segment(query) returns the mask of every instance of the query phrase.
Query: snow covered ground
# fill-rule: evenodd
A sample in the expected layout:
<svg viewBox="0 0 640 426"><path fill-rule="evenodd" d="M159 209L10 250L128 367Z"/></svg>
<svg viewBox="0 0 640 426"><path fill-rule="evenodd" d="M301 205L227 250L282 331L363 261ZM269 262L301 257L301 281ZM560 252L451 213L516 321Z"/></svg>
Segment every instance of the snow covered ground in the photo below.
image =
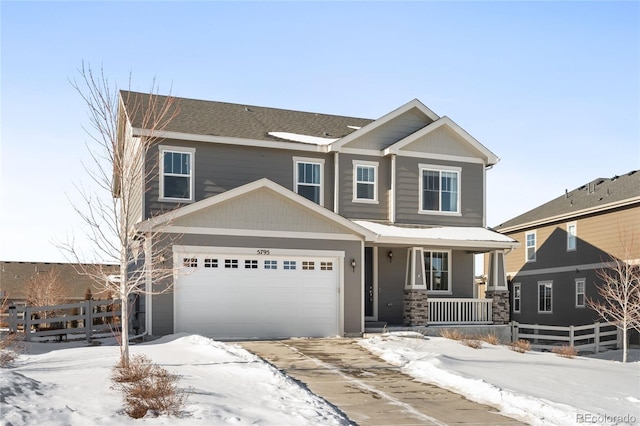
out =
<svg viewBox="0 0 640 426"><path fill-rule="evenodd" d="M57 343L30 343L12 368L0 370L0 425L125 425L129 424L174 425L262 424L267 425L340 425L349 423L338 410L237 345L221 343L196 335L179 334L131 347L132 354L141 353L180 377L179 386L189 393L182 418L163 417L134 420L123 414L121 394L110 388L109 376L119 354L119 348L113 345L87 346L81 342ZM471 399L498 407L505 414L535 425L571 425L581 421L591 424L623 424L634 416L636 424L640 421L640 350L631 351L631 363L581 357L565 359L549 353L515 353L506 347L483 344L482 349L473 349L451 340L417 335L393 334L376 336L360 340L363 345L417 378L451 389ZM600 358L620 357L619 352L606 352Z"/></svg>
<svg viewBox="0 0 640 426"><path fill-rule="evenodd" d="M534 425L611 424L640 424L640 350L630 350L629 359L634 362L620 363L621 351L611 351L588 357L562 358L552 353L528 352L523 354L512 351L506 346L495 346L484 343L480 349L474 349L456 341L438 337L425 337L416 333L395 333L377 336L361 341L362 345L391 363L401 366L404 372L420 380L438 385L463 395L472 400L497 407L506 415Z"/></svg>

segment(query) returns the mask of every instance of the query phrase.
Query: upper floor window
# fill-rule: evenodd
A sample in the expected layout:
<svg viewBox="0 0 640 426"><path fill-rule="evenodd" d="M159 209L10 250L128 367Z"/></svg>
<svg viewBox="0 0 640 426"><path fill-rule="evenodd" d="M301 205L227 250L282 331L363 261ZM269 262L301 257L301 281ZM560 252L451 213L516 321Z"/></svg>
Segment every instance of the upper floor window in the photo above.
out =
<svg viewBox="0 0 640 426"><path fill-rule="evenodd" d="M429 291L433 291L450 292L450 256L448 251L424 251L425 280L427 289Z"/></svg>
<svg viewBox="0 0 640 426"><path fill-rule="evenodd" d="M446 213L460 213L460 168L442 168L442 166L420 165L419 198L421 213L431 213L435 212Z"/></svg>
<svg viewBox="0 0 640 426"><path fill-rule="evenodd" d="M294 158L295 178L295 192L312 201L322 205L323 201L322 172L324 160L320 159L312 159Z"/></svg>
<svg viewBox="0 0 640 426"><path fill-rule="evenodd" d="M377 203L377 181L378 163L376 162L354 161L354 179L353 202L368 202Z"/></svg>
<svg viewBox="0 0 640 426"><path fill-rule="evenodd" d="M160 198L166 200L174 200L178 201L193 200L193 157L196 149L170 147L166 147L160 146Z"/></svg>
<svg viewBox="0 0 640 426"><path fill-rule="evenodd" d="M567 224L567 251L572 251L576 250L576 242L577 230L577 226L576 222L572 222Z"/></svg>
<svg viewBox="0 0 640 426"><path fill-rule="evenodd" d="M526 244L526 252L525 254L527 262L532 262L536 260L536 232L532 231L525 234Z"/></svg>

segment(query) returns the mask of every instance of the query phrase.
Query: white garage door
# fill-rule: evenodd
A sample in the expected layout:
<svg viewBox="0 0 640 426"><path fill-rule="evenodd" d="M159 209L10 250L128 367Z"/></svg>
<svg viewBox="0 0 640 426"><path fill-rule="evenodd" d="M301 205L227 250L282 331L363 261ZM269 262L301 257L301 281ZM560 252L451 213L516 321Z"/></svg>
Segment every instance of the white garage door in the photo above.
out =
<svg viewBox="0 0 640 426"><path fill-rule="evenodd" d="M256 254L231 254L181 253L174 258L183 264L183 272L177 275L174 290L175 322L175 332L190 332L218 338L238 338L315 337L334 336L338 334L339 300L339 257L270 255L272 250L250 250Z"/></svg>

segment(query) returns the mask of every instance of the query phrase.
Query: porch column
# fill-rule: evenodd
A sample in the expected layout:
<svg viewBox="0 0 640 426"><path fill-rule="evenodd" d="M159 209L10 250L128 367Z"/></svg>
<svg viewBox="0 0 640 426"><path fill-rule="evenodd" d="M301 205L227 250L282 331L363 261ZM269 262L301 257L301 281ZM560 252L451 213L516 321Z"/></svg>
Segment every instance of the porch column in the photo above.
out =
<svg viewBox="0 0 640 426"><path fill-rule="evenodd" d="M508 324L510 317L510 299L508 290L504 257L504 251L497 250L490 253L489 260L489 267L486 293L486 298L492 299L492 320L494 324Z"/></svg>
<svg viewBox="0 0 640 426"><path fill-rule="evenodd" d="M405 284L403 314L404 325L411 326L426 326L429 320L429 311L426 284L424 278L425 273L424 268L423 253L421 248L410 248L408 253L407 274L406 273L407 280Z"/></svg>

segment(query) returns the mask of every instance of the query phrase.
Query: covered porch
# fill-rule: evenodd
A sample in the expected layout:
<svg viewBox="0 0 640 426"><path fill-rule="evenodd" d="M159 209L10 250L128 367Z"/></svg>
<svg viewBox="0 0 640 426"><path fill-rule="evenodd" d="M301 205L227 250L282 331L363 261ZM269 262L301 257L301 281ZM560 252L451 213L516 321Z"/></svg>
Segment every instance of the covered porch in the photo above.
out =
<svg viewBox="0 0 640 426"><path fill-rule="evenodd" d="M516 241L487 229L479 227L438 227L389 225L365 221L355 221L359 225L374 232L378 236L374 241L368 242L365 248L363 305L365 328L442 326L447 325L481 325L504 324L509 321L509 296L504 265L504 254L518 245ZM486 271L488 278L481 284L476 278L476 255L490 253L490 268Z"/></svg>

